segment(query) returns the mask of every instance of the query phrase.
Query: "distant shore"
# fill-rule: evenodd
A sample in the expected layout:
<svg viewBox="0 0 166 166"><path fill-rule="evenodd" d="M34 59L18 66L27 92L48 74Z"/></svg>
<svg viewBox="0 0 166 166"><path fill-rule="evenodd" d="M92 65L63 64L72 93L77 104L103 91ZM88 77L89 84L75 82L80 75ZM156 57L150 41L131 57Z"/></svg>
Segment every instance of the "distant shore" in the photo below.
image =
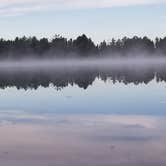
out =
<svg viewBox="0 0 166 166"><path fill-rule="evenodd" d="M116 39L112 38L109 42L103 41L99 44L95 44L92 39L83 34L83 35L79 36L75 39L68 39L63 37L59 35L55 35L52 39L43 38L38 40L36 37L20 37L22 38L17 37L13 40L0 39L0 59L10 59L33 58L50 58L48 59L55 58L73 58L80 57L78 58L95 57L125 57L146 56L151 57L156 55L165 56L166 54L166 38L156 38L155 41L152 40L147 37L141 37L135 36L132 38L125 37L121 39Z"/></svg>

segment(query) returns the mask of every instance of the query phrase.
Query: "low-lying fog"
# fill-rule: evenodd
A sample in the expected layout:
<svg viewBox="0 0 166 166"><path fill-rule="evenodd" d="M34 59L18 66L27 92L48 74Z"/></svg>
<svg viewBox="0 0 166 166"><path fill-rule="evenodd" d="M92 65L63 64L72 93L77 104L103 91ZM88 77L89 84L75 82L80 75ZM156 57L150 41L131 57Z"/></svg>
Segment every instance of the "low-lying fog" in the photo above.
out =
<svg viewBox="0 0 166 166"><path fill-rule="evenodd" d="M0 88L11 87L15 86L18 88L23 88L25 89L30 88L34 88L36 89L40 86L47 87L51 84L58 88L66 87L70 84L71 85L77 85L80 87L85 89L89 86L93 84L96 79L100 79L104 81L110 80L114 83L119 82L126 84L132 83L137 84L143 83L148 84L150 81L155 80L159 82L163 81L166 82L166 58L159 57L143 58L102 58L94 59L96 58L76 59L38 59L6 60L0 61Z"/></svg>
<svg viewBox="0 0 166 166"><path fill-rule="evenodd" d="M137 57L131 58L125 57L123 58L84 58L80 59L76 58L68 59L67 58L63 59L29 59L13 60L7 59L9 60L1 60L0 63L0 68L8 68L6 69L13 68L26 68L33 69L44 68L48 69L53 68L58 68L63 69L67 67L67 68L71 68L71 69L75 67L78 68L94 68L98 67L102 68L113 67L129 67L134 66L132 67L140 66L141 68L144 67L154 67L166 65L166 57Z"/></svg>

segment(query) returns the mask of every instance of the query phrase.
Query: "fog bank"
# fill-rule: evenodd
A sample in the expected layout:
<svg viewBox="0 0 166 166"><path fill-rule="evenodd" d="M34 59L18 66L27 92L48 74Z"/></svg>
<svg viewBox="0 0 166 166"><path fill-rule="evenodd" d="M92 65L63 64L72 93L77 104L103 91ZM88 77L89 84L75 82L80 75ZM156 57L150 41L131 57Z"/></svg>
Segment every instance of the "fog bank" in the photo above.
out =
<svg viewBox="0 0 166 166"><path fill-rule="evenodd" d="M102 68L111 67L118 67L129 66L127 67L133 66L133 67L137 66L144 67L155 66L155 67L159 66L163 65L162 66L166 65L166 58L164 57L150 57L152 58L144 57L139 57L129 58L123 57L125 58L119 57L117 58L74 58L70 59L68 58L62 59L62 58L42 59L31 59L11 60L12 59L5 60L1 60L0 63L0 68L3 69L3 68L6 69L14 68L35 69L46 68L44 69L57 68L61 69L68 68L87 68L98 67Z"/></svg>

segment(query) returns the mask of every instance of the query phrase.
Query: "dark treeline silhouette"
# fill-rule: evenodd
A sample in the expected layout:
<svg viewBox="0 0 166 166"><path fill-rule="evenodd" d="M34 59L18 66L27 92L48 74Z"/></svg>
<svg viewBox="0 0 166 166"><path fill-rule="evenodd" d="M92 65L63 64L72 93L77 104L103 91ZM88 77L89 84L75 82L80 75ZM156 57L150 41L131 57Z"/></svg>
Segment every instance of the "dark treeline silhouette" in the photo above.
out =
<svg viewBox="0 0 166 166"><path fill-rule="evenodd" d="M33 70L29 69L19 70L21 69L8 69L10 70L2 69L0 71L0 89L4 89L8 87L15 87L18 89L26 89L24 90L33 89L38 89L39 87L43 87L48 88L46 87L52 86L59 90L63 89L64 87L76 85L81 88L86 89L93 84L96 79L100 79L105 82L110 79L114 84L118 83L122 83L126 85L132 83L136 85L141 84L147 84L154 79L157 82L162 82L160 81L166 82L166 71L165 67L161 65L161 66L154 67L148 66L150 67L136 67L124 66L120 68L118 67L97 67L83 68L85 67L80 68L74 67L76 68L67 67L62 69L62 68L40 69Z"/></svg>
<svg viewBox="0 0 166 166"><path fill-rule="evenodd" d="M17 37L13 40L8 40L0 39L0 58L22 58L30 56L39 57L62 57L79 56L83 57L92 56L115 56L117 55L122 56L142 54L151 55L155 54L160 55L166 55L166 38L158 38L154 41L146 37L140 37L134 36L133 38L129 38L125 37L121 39L116 39L118 40L113 39L109 42L104 41L97 45L89 38L85 34L74 39L68 39L63 37L59 35L55 35L55 37L50 40L46 38L38 39L35 37L25 37L19 38Z"/></svg>

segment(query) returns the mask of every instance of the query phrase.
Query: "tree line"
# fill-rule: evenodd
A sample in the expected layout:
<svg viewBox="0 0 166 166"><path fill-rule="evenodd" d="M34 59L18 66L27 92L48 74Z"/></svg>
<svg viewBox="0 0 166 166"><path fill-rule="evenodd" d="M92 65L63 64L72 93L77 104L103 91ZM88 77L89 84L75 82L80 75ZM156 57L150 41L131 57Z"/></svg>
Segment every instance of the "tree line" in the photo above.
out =
<svg viewBox="0 0 166 166"><path fill-rule="evenodd" d="M147 37L141 37L135 36L131 38L125 37L124 38L115 40L114 38L109 42L104 41L98 44L94 43L91 38L89 38L84 34L79 36L75 39L68 39L63 37L59 35L55 35L53 39L50 40L46 38L37 39L36 37L20 37L22 38L17 37L13 40L7 40L0 38L0 58L18 58L31 56L34 57L68 57L72 56L81 57L95 56L99 57L106 56L123 56L146 55L166 55L166 38L156 38L155 41L152 40Z"/></svg>

